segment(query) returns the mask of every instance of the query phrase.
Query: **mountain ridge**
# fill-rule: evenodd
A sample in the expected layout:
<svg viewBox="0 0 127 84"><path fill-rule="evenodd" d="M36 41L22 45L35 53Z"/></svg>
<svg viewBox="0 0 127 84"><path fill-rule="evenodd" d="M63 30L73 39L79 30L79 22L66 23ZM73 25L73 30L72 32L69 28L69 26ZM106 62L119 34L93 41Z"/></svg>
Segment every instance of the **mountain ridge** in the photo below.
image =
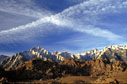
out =
<svg viewBox="0 0 127 84"><path fill-rule="evenodd" d="M78 54L74 54L67 52L54 52L52 53L47 50L43 48L41 48L38 46L30 49L26 51L24 51L17 53L10 57L5 59L1 62L1 65L4 67L2 68L11 69L16 68L19 64L20 62L24 62L29 60L33 58L40 58L45 61L49 59L53 60L57 62L59 62L63 61L67 58L71 59L86 60L92 60L94 58L98 59L102 59L106 58L113 62L118 61L127 62L127 46L122 46L117 45L113 46L109 46L104 48L105 49L100 50L96 49L87 51L83 53Z"/></svg>

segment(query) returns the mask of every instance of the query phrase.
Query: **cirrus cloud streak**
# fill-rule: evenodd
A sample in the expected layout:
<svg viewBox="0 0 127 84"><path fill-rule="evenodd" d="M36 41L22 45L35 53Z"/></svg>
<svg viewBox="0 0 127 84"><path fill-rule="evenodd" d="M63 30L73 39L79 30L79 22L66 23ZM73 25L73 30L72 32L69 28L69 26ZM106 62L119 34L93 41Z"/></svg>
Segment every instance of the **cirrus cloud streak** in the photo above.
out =
<svg viewBox="0 0 127 84"><path fill-rule="evenodd" d="M14 36L16 34L18 35L19 32L23 31L27 33L28 32L33 28L36 28L37 30L38 26L42 26L41 31L42 30L45 30L45 24L50 23L63 28L63 27L73 29L73 30L89 34L95 36L105 38L108 40L112 41L122 39L123 37L103 28L95 26L99 21L98 19L100 19L99 16L105 14L109 13L119 12L120 9L127 8L127 1L118 0L117 2L113 0L87 0L89 1L84 1L84 2L68 8L63 11L60 13L46 17L41 18L36 21L34 21L28 24L19 26L19 27L12 28L8 30L1 31L0 34L0 40L7 36L9 39L9 36ZM22 37L22 41L23 40L28 37L26 35L24 39L23 32L20 36L21 39ZM31 36L32 38L32 33L31 35L27 35L30 37ZM9 42L7 41L5 40L5 42ZM12 41L14 40L12 39L11 39ZM24 31L27 30L29 31ZM45 32L47 31L43 31Z"/></svg>

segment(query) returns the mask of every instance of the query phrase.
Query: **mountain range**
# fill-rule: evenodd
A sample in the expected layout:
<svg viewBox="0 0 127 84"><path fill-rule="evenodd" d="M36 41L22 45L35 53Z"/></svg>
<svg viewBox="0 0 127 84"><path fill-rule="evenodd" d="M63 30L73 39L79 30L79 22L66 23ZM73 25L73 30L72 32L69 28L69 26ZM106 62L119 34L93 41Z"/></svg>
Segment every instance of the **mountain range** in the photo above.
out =
<svg viewBox="0 0 127 84"><path fill-rule="evenodd" d="M103 48L105 49L100 50L96 49L87 51L83 53L75 54L74 54L67 52L54 52L52 53L43 48L41 48L38 46L30 49L26 51L24 51L17 53L12 56L8 57L3 55L1 56L0 57L0 62L1 62L0 64L3 68L8 69L14 69L22 62L24 62L32 59L33 58L40 58L45 61L49 59L53 60L57 62L59 62L63 61L67 58L71 59L86 60L92 60L93 58L100 59L105 59L105 58L110 60L112 62L118 61L127 62L127 46L123 46L115 45L114 46L110 46Z"/></svg>
<svg viewBox="0 0 127 84"><path fill-rule="evenodd" d="M122 46L114 45L116 46L112 46L104 47L106 48L100 50L96 49L87 51L82 53L77 54L73 54L68 52L52 52L52 53L43 48L37 47L32 48L26 51L24 51L17 53L12 56L7 56L1 55L0 58L0 83L3 82L2 84L6 83L11 84L17 82L19 82L21 84L27 84L26 81L29 84L30 80L31 82L36 84L35 82L43 84L48 84L46 83L55 84L85 84L90 83L88 84L97 83L109 83L114 84L123 83L127 83L127 60L126 62L127 56L127 46Z"/></svg>

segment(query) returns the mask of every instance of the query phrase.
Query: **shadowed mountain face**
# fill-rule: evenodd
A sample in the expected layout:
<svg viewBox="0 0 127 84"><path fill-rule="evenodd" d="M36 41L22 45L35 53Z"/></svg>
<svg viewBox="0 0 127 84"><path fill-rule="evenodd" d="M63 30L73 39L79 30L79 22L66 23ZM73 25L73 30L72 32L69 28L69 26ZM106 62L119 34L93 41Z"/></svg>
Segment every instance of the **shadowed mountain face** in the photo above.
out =
<svg viewBox="0 0 127 84"><path fill-rule="evenodd" d="M115 45L117 46L110 46L103 48L105 49L99 50L95 49L95 50L86 51L86 52L78 54L74 54L67 52L54 52L52 53L43 48L37 47L31 48L30 50L17 53L14 55L5 59L1 59L3 60L0 64L1 66L2 64L3 68L8 70L10 69L14 69L22 62L24 62L32 59L33 58L39 58L43 60L44 61L49 60L47 59L53 60L57 62L61 62L65 60L67 58L71 59L86 60L86 61L88 60L92 60L93 58L100 59L105 59L105 58L111 61L112 62L119 61L123 62L127 62L127 46L119 46Z"/></svg>

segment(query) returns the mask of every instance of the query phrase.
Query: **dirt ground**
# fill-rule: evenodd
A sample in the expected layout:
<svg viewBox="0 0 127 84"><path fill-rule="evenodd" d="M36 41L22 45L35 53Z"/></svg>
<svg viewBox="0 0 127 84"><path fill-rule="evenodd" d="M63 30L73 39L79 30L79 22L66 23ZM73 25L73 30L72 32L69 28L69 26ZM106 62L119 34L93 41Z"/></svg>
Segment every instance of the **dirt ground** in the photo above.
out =
<svg viewBox="0 0 127 84"><path fill-rule="evenodd" d="M96 77L84 76L68 76L64 77L55 79L41 80L42 79L38 80L34 80L29 82L21 82L11 83L14 84L75 84L79 83L77 84L91 83L96 80L98 79Z"/></svg>

